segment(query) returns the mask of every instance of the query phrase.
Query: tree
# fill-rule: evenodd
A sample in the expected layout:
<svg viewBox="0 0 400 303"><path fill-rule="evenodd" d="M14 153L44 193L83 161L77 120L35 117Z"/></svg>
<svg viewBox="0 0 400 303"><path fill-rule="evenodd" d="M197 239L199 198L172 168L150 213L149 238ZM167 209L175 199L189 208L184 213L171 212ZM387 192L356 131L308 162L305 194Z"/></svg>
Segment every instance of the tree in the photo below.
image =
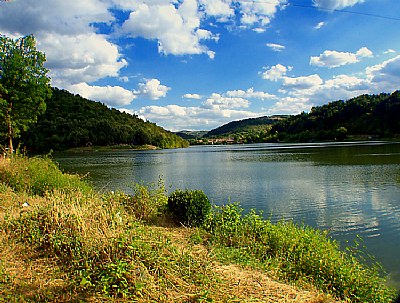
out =
<svg viewBox="0 0 400 303"><path fill-rule="evenodd" d="M45 100L51 96L50 79L47 75L48 70L42 66L46 60L44 53L36 50L36 42L34 37L30 35L16 39L15 40L0 34L0 131L5 138L11 153L14 153L13 143L13 139L18 138L22 132L25 132L31 124L36 122L38 115L43 114L46 108Z"/></svg>

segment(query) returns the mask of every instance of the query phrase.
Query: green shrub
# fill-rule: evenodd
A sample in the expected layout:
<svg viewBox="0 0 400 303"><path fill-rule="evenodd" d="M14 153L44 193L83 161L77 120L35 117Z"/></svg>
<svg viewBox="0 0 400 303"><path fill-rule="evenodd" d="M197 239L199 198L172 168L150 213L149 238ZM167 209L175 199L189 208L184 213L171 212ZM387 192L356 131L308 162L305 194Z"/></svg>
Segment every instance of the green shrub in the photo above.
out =
<svg viewBox="0 0 400 303"><path fill-rule="evenodd" d="M103 195L103 199L110 202L121 204L130 215L133 215L136 220L154 223L165 211L168 199L163 181L160 179L157 185L153 184L147 186L139 184L132 184L133 195L126 194L121 192L113 193L113 192Z"/></svg>
<svg viewBox="0 0 400 303"><path fill-rule="evenodd" d="M83 181L81 177L77 175L63 174L55 162L54 162L48 157L34 157L30 158L23 156L14 156L14 157L3 160L0 166L0 181L10 187L16 192L20 192L24 191L32 195L38 195L43 196L46 192L50 192L54 190L73 191L80 190L88 192L92 189L87 183Z"/></svg>
<svg viewBox="0 0 400 303"><path fill-rule="evenodd" d="M211 208L211 204L208 198L202 190L175 190L168 198L168 206L172 213L175 217L180 222L185 225L190 226L201 226L209 214Z"/></svg>

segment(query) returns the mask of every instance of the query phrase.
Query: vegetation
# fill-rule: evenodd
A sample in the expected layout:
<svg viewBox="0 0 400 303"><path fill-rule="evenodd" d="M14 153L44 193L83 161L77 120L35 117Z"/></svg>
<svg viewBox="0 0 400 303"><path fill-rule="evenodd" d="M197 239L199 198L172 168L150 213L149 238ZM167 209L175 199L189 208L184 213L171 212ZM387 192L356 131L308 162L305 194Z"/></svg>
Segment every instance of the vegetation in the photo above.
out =
<svg viewBox="0 0 400 303"><path fill-rule="evenodd" d="M51 93L49 84L50 80L47 76L48 70L42 67L46 59L44 54L36 50L36 42L32 35L19 38L15 40L6 36L0 35L0 138L4 137L12 154L14 150L13 139L20 137L31 125L37 121L37 117L46 110L45 99L49 97Z"/></svg>
<svg viewBox="0 0 400 303"><path fill-rule="evenodd" d="M244 136L248 133L259 133L261 132L268 133L272 125L281 120L287 116L265 116L263 117L255 118L251 118L237 121L233 121L210 131L203 136L206 138L222 136L233 135L240 136L240 135Z"/></svg>
<svg viewBox="0 0 400 303"><path fill-rule="evenodd" d="M199 190L185 190L187 191L175 190L168 198L168 206L172 213L175 218L181 223L187 226L201 226L204 222L209 214L211 206L211 204L208 198L203 191Z"/></svg>
<svg viewBox="0 0 400 303"><path fill-rule="evenodd" d="M343 140L347 138L360 138L364 139L371 138L400 138L400 122L398 118L400 115L400 91L396 91L392 94L366 95L362 95L346 101L339 100L319 107L313 107L309 113L303 113L279 122L272 127L271 132L278 133L279 140L296 141L303 142L313 140Z"/></svg>
<svg viewBox="0 0 400 303"><path fill-rule="evenodd" d="M28 149L35 152L46 152L50 150L62 150L70 148L90 146L121 146L130 147L136 145L151 145L160 148L169 148L188 147L188 142L172 133L165 130L151 122L146 122L136 116L110 108L103 104L85 99L78 95L74 95L65 90L53 88L53 93L51 98L46 100L47 108L46 113L39 118L37 124L23 137L23 141Z"/></svg>
<svg viewBox="0 0 400 303"><path fill-rule="evenodd" d="M396 91L391 94L384 93L377 95L362 95L345 101L339 100L320 106L313 107L309 113L304 112L298 115L288 116L276 116L247 119L231 122L215 129L201 136L189 137L190 133L186 132L182 135L189 140L191 144L226 143L252 143L286 141L292 142L358 140L377 139L398 139L400 135L400 123L398 118L400 114L400 91Z"/></svg>
<svg viewBox="0 0 400 303"><path fill-rule="evenodd" d="M174 219L166 208L167 198L162 183L154 187L136 186L133 196L119 193L98 194L77 176L62 174L49 158L27 158L19 156L11 158L0 158L0 301L31 302L93 302L97 301L141 302L334 302L335 298L350 302L389 302L394 295L394 291L386 287L376 268L364 266L352 253L339 251L337 244L328 238L325 233L303 226L282 222L275 225L254 212L245 215L237 204L214 208L200 227L190 228L173 225ZM296 284L297 286L276 282L273 278Z"/></svg>

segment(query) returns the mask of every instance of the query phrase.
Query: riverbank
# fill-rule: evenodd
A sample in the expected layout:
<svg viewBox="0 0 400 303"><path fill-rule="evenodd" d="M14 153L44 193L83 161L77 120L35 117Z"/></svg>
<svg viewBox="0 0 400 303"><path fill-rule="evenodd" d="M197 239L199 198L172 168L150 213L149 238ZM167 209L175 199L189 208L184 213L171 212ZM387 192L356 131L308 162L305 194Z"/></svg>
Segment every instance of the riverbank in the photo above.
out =
<svg viewBox="0 0 400 303"><path fill-rule="evenodd" d="M137 186L133 195L118 193L99 194L77 176L62 174L51 160L38 158L20 158L8 159L0 158L0 223L1 227L0 240L0 296L5 300L52 302L69 302L73 301L96 302L112 301L125 302L251 302L335 302L342 299L351 302L389 302L395 292L385 286L385 280L379 276L377 271L363 266L354 258L338 250L337 246L322 233L309 228L287 224L274 225L253 213L247 216L242 215L238 206L233 205L213 210L205 226L198 228L188 228L175 224L166 208L167 197L162 185L154 187Z"/></svg>

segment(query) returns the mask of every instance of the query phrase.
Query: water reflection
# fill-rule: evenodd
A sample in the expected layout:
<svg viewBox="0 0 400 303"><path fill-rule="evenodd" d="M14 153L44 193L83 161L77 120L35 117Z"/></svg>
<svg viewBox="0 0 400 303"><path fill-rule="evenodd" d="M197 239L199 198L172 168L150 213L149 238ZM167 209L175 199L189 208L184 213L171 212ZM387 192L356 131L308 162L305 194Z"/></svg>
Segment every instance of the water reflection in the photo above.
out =
<svg viewBox="0 0 400 303"><path fill-rule="evenodd" d="M332 236L344 243L353 241L357 234L362 236L369 251L377 257L393 275L400 275L400 260L397 255L400 248L400 185L400 144L383 144L379 142L366 143L328 144L260 144L237 146L210 146L192 147L188 149L151 151L127 151L75 154L56 154L56 159L65 170L82 173L90 172L90 176L97 188L101 189L130 191L129 185L133 182L155 183L161 175L170 191L176 188L202 189L216 205L239 201L247 209L253 208L264 211L265 216L273 220L288 219L320 228L330 230ZM395 277L400 281L400 276Z"/></svg>

